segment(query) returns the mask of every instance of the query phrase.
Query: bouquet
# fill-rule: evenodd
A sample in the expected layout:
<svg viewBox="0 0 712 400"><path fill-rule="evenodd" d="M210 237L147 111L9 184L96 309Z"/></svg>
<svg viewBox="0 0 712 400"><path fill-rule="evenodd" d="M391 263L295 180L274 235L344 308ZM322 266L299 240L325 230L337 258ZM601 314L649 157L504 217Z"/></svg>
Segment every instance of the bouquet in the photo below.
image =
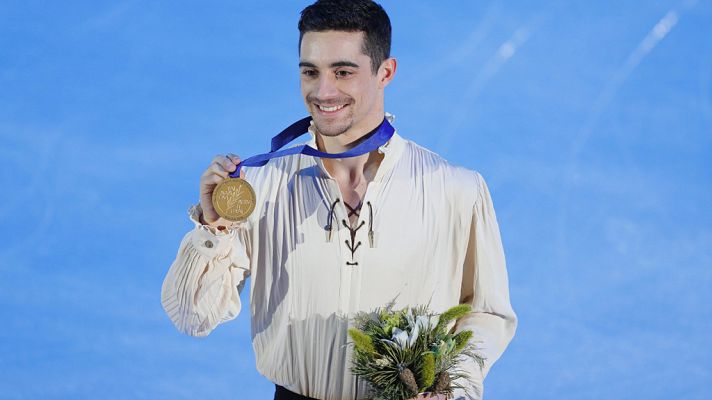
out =
<svg viewBox="0 0 712 400"><path fill-rule="evenodd" d="M369 313L359 313L354 318L354 328L348 329L354 348L351 372L367 381L373 389L376 400L401 400L413 398L420 393L442 394L449 398L455 388L464 388L455 381L459 378L466 378L467 374L458 367L464 356L473 358L482 369L484 365L484 358L477 350L476 345L470 342L472 331L464 330L456 334L449 333L448 324L471 311L471 306L464 304L456 305L440 315L430 312L426 306L393 310L393 303Z"/></svg>

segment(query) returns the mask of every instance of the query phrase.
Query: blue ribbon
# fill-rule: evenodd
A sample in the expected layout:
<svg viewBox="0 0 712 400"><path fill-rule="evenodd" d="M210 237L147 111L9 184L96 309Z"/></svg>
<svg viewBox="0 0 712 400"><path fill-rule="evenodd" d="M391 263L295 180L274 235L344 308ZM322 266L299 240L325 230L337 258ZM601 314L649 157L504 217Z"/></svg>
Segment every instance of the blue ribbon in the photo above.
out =
<svg viewBox="0 0 712 400"><path fill-rule="evenodd" d="M367 135L363 141L353 148L341 153L328 153L322 152L307 145L296 146L288 149L280 150L286 144L308 132L308 129L310 125L311 117L306 117L294 123L272 138L271 145L271 150L269 153L259 154L241 161L234 172L230 173L230 177L234 178L239 177L240 171L243 166L253 166L257 167L266 165L270 159L296 154L303 154L323 158L346 158L358 156L376 150L387 142L393 135L395 130L385 117L381 124L371 133Z"/></svg>

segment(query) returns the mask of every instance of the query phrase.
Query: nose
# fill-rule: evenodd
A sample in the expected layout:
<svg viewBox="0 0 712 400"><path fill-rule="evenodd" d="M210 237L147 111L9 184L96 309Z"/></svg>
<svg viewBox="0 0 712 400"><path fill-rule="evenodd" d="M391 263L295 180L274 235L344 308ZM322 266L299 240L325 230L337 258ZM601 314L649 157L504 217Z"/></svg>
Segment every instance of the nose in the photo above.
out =
<svg viewBox="0 0 712 400"><path fill-rule="evenodd" d="M319 78L317 85L316 92L316 97L320 100L325 100L332 99L338 97L339 92L336 85L335 79L333 76L329 76L329 74L322 74Z"/></svg>

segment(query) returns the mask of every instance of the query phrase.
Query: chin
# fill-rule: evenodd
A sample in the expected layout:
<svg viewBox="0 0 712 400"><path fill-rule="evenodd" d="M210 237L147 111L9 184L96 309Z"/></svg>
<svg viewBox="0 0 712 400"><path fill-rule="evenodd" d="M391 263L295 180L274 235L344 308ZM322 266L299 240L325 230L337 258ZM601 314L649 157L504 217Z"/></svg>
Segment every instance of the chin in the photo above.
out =
<svg viewBox="0 0 712 400"><path fill-rule="evenodd" d="M322 136L331 137L336 137L341 135L347 131L349 127L342 129L324 129L320 128L317 124L317 130Z"/></svg>
<svg viewBox="0 0 712 400"><path fill-rule="evenodd" d="M329 137L335 137L340 135L348 131L351 127L350 123L337 124L325 123L314 120L315 125L317 130L321 135Z"/></svg>

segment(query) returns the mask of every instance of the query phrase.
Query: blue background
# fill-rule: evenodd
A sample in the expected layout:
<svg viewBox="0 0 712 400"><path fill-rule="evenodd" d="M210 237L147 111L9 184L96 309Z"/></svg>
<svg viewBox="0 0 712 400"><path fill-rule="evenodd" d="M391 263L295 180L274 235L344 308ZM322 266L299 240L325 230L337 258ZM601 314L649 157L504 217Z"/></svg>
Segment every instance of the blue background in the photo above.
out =
<svg viewBox="0 0 712 400"><path fill-rule="evenodd" d="M486 380L487 399L707 399L712 397L712 294L712 1L505 2L501 1L398 2L382 1L394 24L393 55L400 61L395 81L387 88L386 105L400 134L445 156L449 161L481 172L492 191L508 262L512 303L521 320L516 337ZM160 306L160 286L183 235L192 227L185 210L197 200L199 176L216 153L233 152L247 156L268 150L269 137L306 113L299 93L296 22L305 2L103 2L3 1L0 5L0 317L0 399L194 399L271 398L274 386L255 371L247 312L200 340L177 333Z"/></svg>

